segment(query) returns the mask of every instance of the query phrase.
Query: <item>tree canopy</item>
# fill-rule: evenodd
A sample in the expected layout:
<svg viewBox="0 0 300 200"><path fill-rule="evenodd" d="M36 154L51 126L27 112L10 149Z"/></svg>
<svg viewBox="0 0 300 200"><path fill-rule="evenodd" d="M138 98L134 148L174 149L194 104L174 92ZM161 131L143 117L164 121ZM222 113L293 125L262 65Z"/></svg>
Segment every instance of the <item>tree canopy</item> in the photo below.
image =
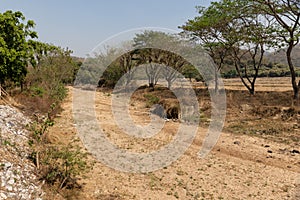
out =
<svg viewBox="0 0 300 200"><path fill-rule="evenodd" d="M216 64L215 75L221 69L226 62L226 60L232 60L237 72L246 88L250 91L251 94L254 94L254 87L256 79L258 75L258 71L262 64L265 48L272 45L272 41L270 31L270 24L273 23L263 19L262 18L254 7L249 6L249 1L243 0L224 0L219 2L212 2L208 8L198 7L199 15L193 19L188 21L185 25L181 26L185 33L193 39L198 40L206 49ZM215 78L216 91L218 80Z"/></svg>
<svg viewBox="0 0 300 200"><path fill-rule="evenodd" d="M299 94L300 80L298 86L296 80L296 74L293 61L291 57L294 47L299 43L300 29L300 6L299 1L295 0L223 0L216 2L212 2L207 8L203 7L197 7L199 15L193 19L189 20L181 27L190 39L199 41L208 51L220 70L226 61L226 57L234 62L235 68L243 83L252 94L254 94L254 86L258 71L263 63L265 49L270 48L274 49L278 48L287 47L286 52L286 57L290 72L292 85L294 92L294 98L298 98Z"/></svg>
<svg viewBox="0 0 300 200"><path fill-rule="evenodd" d="M25 18L21 12L6 11L6 12L0 14L0 84L3 84L7 81L11 81L15 83L22 84L24 78L27 72L27 66L29 61L33 55L33 50L30 44L30 39L37 38L37 33L32 30L36 24L31 20L25 21Z"/></svg>

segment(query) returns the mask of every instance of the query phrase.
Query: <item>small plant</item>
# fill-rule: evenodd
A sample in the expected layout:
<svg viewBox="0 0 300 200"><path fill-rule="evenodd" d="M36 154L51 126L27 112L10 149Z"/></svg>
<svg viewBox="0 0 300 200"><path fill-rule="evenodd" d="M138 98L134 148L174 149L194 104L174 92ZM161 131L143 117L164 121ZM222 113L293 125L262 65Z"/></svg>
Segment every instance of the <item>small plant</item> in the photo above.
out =
<svg viewBox="0 0 300 200"><path fill-rule="evenodd" d="M60 189L66 188L67 189L80 188L81 186L77 181L79 176L91 169L92 166L93 165L87 162L87 153L84 153L78 145L75 145L76 140L72 141L67 145L63 145L51 144L47 139L46 135L49 127L53 126L54 122L51 116L56 107L56 104L52 104L46 117L42 119L37 118L36 120L30 127L32 134L32 138L27 142L32 149L32 151L28 158L34 162L38 169L40 178L44 180L49 184Z"/></svg>
<svg viewBox="0 0 300 200"><path fill-rule="evenodd" d="M35 122L31 124L30 129L33 134L33 138L35 141L40 143L48 128L54 125L54 121L52 120L51 113L55 110L56 104L52 104L50 107L50 111L48 111L47 115L48 116L42 119L38 119L38 117ZM29 140L29 145L32 146L34 142L33 140Z"/></svg>
<svg viewBox="0 0 300 200"><path fill-rule="evenodd" d="M30 92L32 96L37 96L42 97L44 95L45 91L42 87L38 86L34 86L30 88Z"/></svg>
<svg viewBox="0 0 300 200"><path fill-rule="evenodd" d="M51 185L57 185L58 189L66 188L68 189L77 188L81 188L77 181L79 176L84 173L88 171L92 167L87 162L87 153L82 152L80 147L78 145L74 145L72 141L71 143L66 146L50 146L40 153L41 159L41 175L42 179L46 180L47 183Z"/></svg>
<svg viewBox="0 0 300 200"><path fill-rule="evenodd" d="M146 94L143 96L147 99L146 106L148 108L149 108L153 105L158 103L160 99L158 97L151 94Z"/></svg>
<svg viewBox="0 0 300 200"><path fill-rule="evenodd" d="M4 140L3 143L4 146L12 146L12 147L16 145L12 144L9 140Z"/></svg>

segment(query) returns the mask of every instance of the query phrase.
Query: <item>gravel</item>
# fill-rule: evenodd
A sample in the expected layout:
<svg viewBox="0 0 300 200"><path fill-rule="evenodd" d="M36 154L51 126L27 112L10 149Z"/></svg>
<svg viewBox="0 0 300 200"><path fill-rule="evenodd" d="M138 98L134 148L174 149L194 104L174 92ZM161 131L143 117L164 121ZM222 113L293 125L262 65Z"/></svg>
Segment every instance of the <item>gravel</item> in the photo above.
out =
<svg viewBox="0 0 300 200"><path fill-rule="evenodd" d="M43 199L44 193L41 187L42 183L38 179L35 167L32 162L28 158L30 152L30 148L28 144L29 133L25 128L31 121L19 111L11 106L5 105L0 105L0 200L11 199L19 199L23 200L32 199L38 200Z"/></svg>

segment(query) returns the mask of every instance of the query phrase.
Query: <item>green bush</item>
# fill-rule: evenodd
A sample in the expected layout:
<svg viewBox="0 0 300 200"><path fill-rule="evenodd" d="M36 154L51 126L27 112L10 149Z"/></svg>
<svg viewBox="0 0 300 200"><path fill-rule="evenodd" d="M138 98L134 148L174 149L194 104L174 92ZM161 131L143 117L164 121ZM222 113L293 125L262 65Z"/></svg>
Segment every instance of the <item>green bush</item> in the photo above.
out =
<svg viewBox="0 0 300 200"><path fill-rule="evenodd" d="M158 103L160 99L158 97L151 94L145 94L144 97L145 98L147 99L146 106L147 107L149 108L150 107L153 105Z"/></svg>
<svg viewBox="0 0 300 200"><path fill-rule="evenodd" d="M44 88L38 86L34 86L30 88L30 92L32 96L34 96L43 97L43 96L45 92Z"/></svg>
<svg viewBox="0 0 300 200"><path fill-rule="evenodd" d="M77 140L72 141L66 145L62 145L52 144L48 141L47 134L48 128L54 125L54 122L51 117L51 113L57 105L53 104L50 109L47 116L41 119L37 118L35 122L31 124L30 128L32 135L28 142L32 149L32 154L28 157L34 162L38 169L40 178L46 181L50 185L52 185L60 189L64 188L71 189L80 187L80 185L77 181L79 176L83 174L92 168L92 164L87 161L87 154L81 150L80 146L76 144Z"/></svg>
<svg viewBox="0 0 300 200"><path fill-rule="evenodd" d="M89 165L87 161L87 153L82 152L81 148L77 145L74 145L73 142L65 146L49 146L40 152L41 162L40 160L41 170L40 168L41 173L40 175L48 184L55 185L60 189L64 188L71 189L77 187L81 187L77 181L79 176L86 172L90 169L92 165Z"/></svg>

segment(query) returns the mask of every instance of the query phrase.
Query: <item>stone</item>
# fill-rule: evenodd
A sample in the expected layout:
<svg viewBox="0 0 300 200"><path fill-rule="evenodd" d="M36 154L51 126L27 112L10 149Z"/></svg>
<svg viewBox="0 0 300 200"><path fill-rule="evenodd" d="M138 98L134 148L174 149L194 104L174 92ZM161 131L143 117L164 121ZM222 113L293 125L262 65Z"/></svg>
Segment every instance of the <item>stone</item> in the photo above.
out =
<svg viewBox="0 0 300 200"><path fill-rule="evenodd" d="M31 121L19 111L12 107L5 105L0 105L0 131L1 140L7 141L11 144L18 144L14 146L10 145L5 145L1 146L0 151L1 156L0 165L0 183L1 189L0 196L0 200L11 199L19 199L24 200L36 198L42 199L41 196L43 192L41 188L41 184L35 174L35 167L32 162L27 159L28 155L32 152L28 144L28 139L30 134L24 127Z"/></svg>
<svg viewBox="0 0 300 200"><path fill-rule="evenodd" d="M12 185L15 183L14 179L10 179L7 183L7 184Z"/></svg>
<svg viewBox="0 0 300 200"><path fill-rule="evenodd" d="M300 154L299 150L295 150L295 149L291 151L291 153L298 154Z"/></svg>
<svg viewBox="0 0 300 200"><path fill-rule="evenodd" d="M0 195L1 198L0 199L4 199L4 200L8 198L5 194L1 192Z"/></svg>
<svg viewBox="0 0 300 200"><path fill-rule="evenodd" d="M11 185L7 185L6 188L8 191L13 191L13 187Z"/></svg>

